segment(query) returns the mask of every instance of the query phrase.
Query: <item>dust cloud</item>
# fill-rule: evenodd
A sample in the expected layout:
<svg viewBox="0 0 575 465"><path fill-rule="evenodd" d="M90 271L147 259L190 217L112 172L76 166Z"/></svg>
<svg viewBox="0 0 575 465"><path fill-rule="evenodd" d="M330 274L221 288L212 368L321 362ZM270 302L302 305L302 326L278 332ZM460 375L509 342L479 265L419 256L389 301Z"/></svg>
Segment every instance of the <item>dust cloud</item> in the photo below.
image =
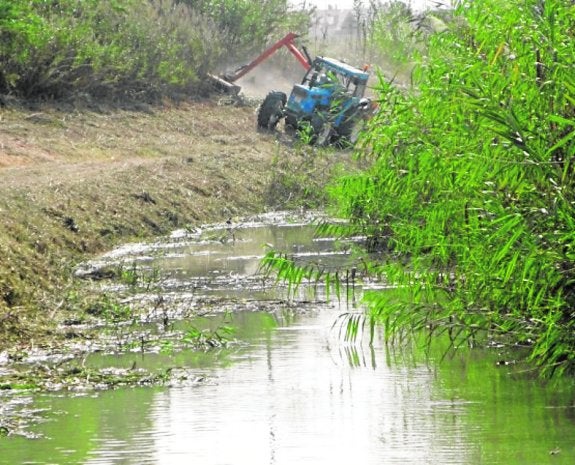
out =
<svg viewBox="0 0 575 465"><path fill-rule="evenodd" d="M255 98L263 98L271 91L280 91L289 94L294 84L301 82L306 70L294 59L294 63L290 70L271 63L263 63L234 83L241 86L241 91L246 97Z"/></svg>

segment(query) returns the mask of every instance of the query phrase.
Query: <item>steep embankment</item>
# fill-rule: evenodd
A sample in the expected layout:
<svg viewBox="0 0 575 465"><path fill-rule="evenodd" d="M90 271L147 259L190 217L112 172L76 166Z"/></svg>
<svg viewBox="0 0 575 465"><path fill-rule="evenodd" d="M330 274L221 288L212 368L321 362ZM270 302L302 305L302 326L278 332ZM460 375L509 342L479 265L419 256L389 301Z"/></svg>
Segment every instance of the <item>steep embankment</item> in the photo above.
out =
<svg viewBox="0 0 575 465"><path fill-rule="evenodd" d="M0 255L0 347L46 331L47 318L53 320L60 306L69 305L74 288L70 270L80 260L104 250L122 241L165 233L173 229L206 221L224 220L230 216L262 210L268 204L281 208L282 199L293 199L299 188L293 180L306 174L320 158L311 156L310 148L298 152L276 135L260 134L255 130L253 106L222 106L215 102L197 102L184 105L125 110L59 110L52 108L40 108L33 111L2 109L0 115ZM287 174L292 191L279 181L282 172Z"/></svg>

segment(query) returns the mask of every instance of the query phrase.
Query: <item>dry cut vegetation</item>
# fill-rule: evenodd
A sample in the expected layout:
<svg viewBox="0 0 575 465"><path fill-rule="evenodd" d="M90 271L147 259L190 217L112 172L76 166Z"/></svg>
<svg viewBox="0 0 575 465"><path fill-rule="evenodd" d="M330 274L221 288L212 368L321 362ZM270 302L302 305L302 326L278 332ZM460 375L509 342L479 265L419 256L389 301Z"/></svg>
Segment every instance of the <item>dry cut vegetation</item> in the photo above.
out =
<svg viewBox="0 0 575 465"><path fill-rule="evenodd" d="M327 177L313 175L318 170L336 166L328 153L321 156L311 147L296 147L276 134L260 134L254 128L254 106L229 106L211 100L174 106L169 104L159 107L108 110L96 107L86 110L39 107L29 110L4 108L0 112L0 257L0 339L5 346L48 334L61 308L79 303L72 277L72 269L77 262L123 241L163 234L180 227L193 226L201 222L224 220L231 216L265 209L312 205L320 200L313 186Z"/></svg>

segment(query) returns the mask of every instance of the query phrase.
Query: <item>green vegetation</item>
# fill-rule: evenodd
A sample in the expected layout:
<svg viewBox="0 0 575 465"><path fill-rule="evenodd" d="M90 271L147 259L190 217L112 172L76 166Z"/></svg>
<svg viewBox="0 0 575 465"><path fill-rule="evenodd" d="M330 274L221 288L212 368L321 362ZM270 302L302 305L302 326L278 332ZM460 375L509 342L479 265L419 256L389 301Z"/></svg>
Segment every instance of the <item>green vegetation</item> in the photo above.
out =
<svg viewBox="0 0 575 465"><path fill-rule="evenodd" d="M0 95L10 95L26 99L102 98L156 101L162 97L197 96L209 91L209 85L204 76L220 62L229 59L237 59L262 48L279 29L289 27L298 31L305 30L308 19L305 11L290 11L287 0L233 1L189 1L155 0L147 2L132 0L95 0L27 1L1 0L0 8Z"/></svg>
<svg viewBox="0 0 575 465"><path fill-rule="evenodd" d="M448 29L431 37L427 51L414 75L419 92L404 96L382 81L380 88L380 110L364 143L374 163L364 174L344 178L336 192L341 211L351 219L353 225L402 260L375 260L371 271L399 286L409 286L409 307L404 300L381 293L367 295L373 316L391 328L408 326L452 331L455 339L471 338L479 329L512 336L513 340L531 344L531 358L548 374L575 370L572 311L574 303L573 183L572 174L575 79L571 71L574 61L573 6L557 0L498 3L497 1L461 2Z"/></svg>
<svg viewBox="0 0 575 465"><path fill-rule="evenodd" d="M530 357L545 376L575 372L575 318L575 262L573 157L575 148L574 5L560 0L499 2L494 0L460 2L442 31L431 35L412 52L418 63L413 72L414 92L402 92L381 78L378 86L380 107L364 139L362 156L372 164L362 172L343 177L332 190L337 213L351 220L340 234L360 234L368 236L360 261L361 272L399 288L396 292L369 292L365 296L373 320L382 323L391 336L399 331L428 329L432 334L449 333L454 347L481 337L528 346ZM285 256L267 256L267 266L277 266L286 273ZM295 280L311 275L310 270L288 273Z"/></svg>
<svg viewBox="0 0 575 465"><path fill-rule="evenodd" d="M223 59L245 61L245 57L260 54L265 44L272 42L270 38L279 39L289 32L306 34L309 24L311 10L304 5L299 9L295 9L285 0L178 0L177 3L188 5L192 10L196 11L216 25L217 30L226 48Z"/></svg>

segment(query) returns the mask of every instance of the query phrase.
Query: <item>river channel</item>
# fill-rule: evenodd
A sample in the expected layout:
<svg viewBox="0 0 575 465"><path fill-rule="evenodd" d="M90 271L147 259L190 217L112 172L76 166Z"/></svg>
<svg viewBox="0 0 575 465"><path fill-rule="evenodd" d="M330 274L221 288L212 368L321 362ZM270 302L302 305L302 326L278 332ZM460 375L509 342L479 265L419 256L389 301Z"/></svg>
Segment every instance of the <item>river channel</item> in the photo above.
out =
<svg viewBox="0 0 575 465"><path fill-rule="evenodd" d="M26 409L36 412L41 420L30 427L36 439L19 436L0 437L0 465L31 464L139 465L148 464L253 465L434 464L502 464L575 464L575 389L571 379L545 383L515 365L500 365L501 354L493 349L462 350L441 360L444 351L427 353L416 344L397 347L385 344L380 334L372 348L364 338L346 343L337 323L340 313L361 310L344 301L305 298L285 303L285 289L269 288L256 273L266 243L310 260L345 261L346 246L334 247L333 241L314 239L310 225L286 216L263 217L190 231L180 231L154 244L129 244L88 265L95 267L115 261L157 271L162 289L129 296L131 302L142 302L160 293L166 305L181 309L210 303L210 313L192 320L196 328L232 326L237 343L212 349L149 353L134 352L93 354L85 362L93 366L114 367L144 366L151 369L169 366L187 368L199 382L173 386L125 388L103 391L23 394L16 399Z"/></svg>

